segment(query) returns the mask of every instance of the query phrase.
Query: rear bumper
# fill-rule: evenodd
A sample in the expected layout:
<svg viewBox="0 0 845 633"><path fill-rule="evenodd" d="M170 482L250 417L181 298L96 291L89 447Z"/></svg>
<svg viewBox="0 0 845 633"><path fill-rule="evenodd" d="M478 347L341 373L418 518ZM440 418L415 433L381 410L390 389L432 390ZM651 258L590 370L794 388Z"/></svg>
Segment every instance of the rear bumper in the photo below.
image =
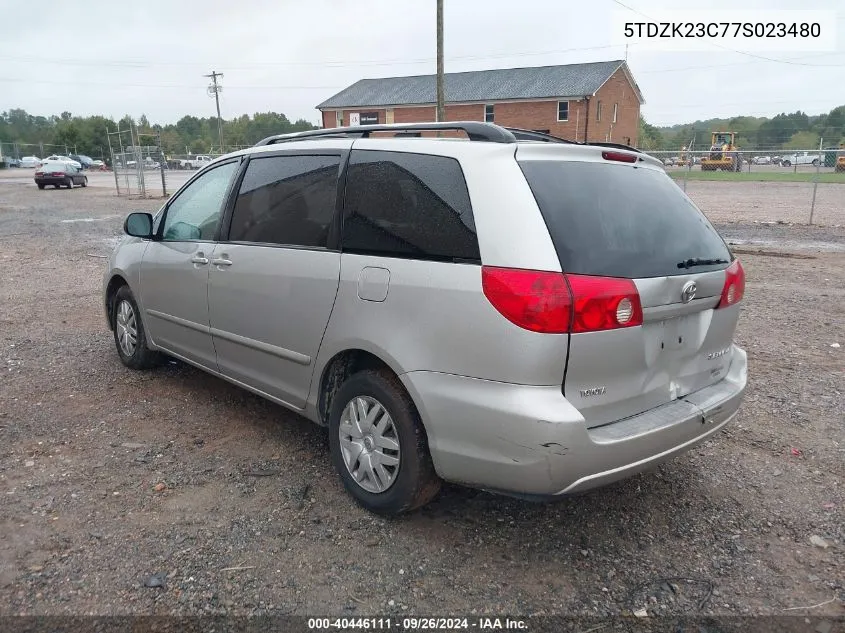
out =
<svg viewBox="0 0 845 633"><path fill-rule="evenodd" d="M61 177L36 177L34 182L38 185L57 185L55 184L63 185L67 184L70 178L69 176L65 176Z"/></svg>
<svg viewBox="0 0 845 633"><path fill-rule="evenodd" d="M438 474L447 481L513 494L535 497L546 497L583 491L615 481L650 468L693 447L721 429L737 412L745 390L747 377L747 356L742 349L734 347L731 368L722 381L683 398L632 417L597 428L588 429L581 414L565 399L557 386L540 387L508 384L432 372L410 372L400 376L418 406L427 430L432 458Z"/></svg>

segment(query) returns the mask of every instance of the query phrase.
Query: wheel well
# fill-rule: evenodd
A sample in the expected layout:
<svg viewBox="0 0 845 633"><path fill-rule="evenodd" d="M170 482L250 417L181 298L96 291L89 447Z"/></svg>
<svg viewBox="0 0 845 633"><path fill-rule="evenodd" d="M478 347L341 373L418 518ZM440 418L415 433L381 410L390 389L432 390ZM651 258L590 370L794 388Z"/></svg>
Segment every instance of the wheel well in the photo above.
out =
<svg viewBox="0 0 845 633"><path fill-rule="evenodd" d="M395 375L391 367L377 356L364 350L354 349L339 353L332 358L324 369L321 378L319 395L317 405L320 422L325 425L328 423L328 417L334 395L349 377L362 370L386 370Z"/></svg>
<svg viewBox="0 0 845 633"><path fill-rule="evenodd" d="M123 286L128 286L128 284L124 278L119 275L115 275L110 281L107 287L106 294L106 306L108 317L108 322L110 329L113 327L113 321L114 299L117 292Z"/></svg>

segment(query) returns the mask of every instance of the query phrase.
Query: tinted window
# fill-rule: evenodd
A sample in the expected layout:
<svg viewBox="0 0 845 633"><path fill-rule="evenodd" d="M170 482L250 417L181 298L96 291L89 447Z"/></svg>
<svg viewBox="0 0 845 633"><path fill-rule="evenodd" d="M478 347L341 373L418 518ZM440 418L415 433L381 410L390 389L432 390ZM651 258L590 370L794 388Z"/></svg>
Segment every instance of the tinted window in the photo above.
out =
<svg viewBox="0 0 845 633"><path fill-rule="evenodd" d="M468 191L459 163L453 158L405 153L366 151L353 151L348 170L343 231L343 250L399 257L448 260L456 259L478 261L480 257Z"/></svg>
<svg viewBox="0 0 845 633"><path fill-rule="evenodd" d="M214 240L225 198L232 176L238 167L238 163L232 162L217 167L205 172L189 184L167 208L163 230L163 239L171 241L202 240Z"/></svg>
<svg viewBox="0 0 845 633"><path fill-rule="evenodd" d="M675 275L688 272L677 264L692 258L730 260L728 248L710 223L665 173L650 169L598 163L547 160L520 162L547 225L564 271L579 274L634 278ZM726 263L690 268L698 273L725 268Z"/></svg>
<svg viewBox="0 0 845 633"><path fill-rule="evenodd" d="M339 160L339 156L277 156L250 160L240 190L234 212L229 236L229 240L318 247L326 247L330 227L335 209Z"/></svg>

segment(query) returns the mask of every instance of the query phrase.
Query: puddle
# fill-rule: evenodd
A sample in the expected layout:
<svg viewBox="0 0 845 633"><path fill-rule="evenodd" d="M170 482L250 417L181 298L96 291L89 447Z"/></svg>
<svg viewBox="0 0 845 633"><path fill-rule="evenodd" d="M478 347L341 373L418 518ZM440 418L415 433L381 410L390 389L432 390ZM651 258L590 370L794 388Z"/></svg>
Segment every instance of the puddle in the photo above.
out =
<svg viewBox="0 0 845 633"><path fill-rule="evenodd" d="M92 222L105 221L121 217L117 215L110 215L97 218L78 218L61 220L61 223L69 223L88 222Z"/></svg>
<svg viewBox="0 0 845 633"><path fill-rule="evenodd" d="M839 243L819 241L801 240L784 240L762 239L743 239L736 238L727 240L729 245L744 246L756 246L793 249L800 250L813 250L833 252L845 252L845 244Z"/></svg>

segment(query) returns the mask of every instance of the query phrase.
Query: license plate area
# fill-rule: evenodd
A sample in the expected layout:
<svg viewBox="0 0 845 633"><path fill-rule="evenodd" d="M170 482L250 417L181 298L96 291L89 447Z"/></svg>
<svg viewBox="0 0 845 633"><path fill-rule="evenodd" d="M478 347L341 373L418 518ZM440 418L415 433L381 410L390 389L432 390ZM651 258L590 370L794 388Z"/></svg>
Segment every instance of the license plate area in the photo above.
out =
<svg viewBox="0 0 845 633"><path fill-rule="evenodd" d="M694 315L686 315L671 318L661 321L659 325L658 332L661 344L661 350L681 350L690 348L696 344L695 337L695 329L693 319Z"/></svg>

